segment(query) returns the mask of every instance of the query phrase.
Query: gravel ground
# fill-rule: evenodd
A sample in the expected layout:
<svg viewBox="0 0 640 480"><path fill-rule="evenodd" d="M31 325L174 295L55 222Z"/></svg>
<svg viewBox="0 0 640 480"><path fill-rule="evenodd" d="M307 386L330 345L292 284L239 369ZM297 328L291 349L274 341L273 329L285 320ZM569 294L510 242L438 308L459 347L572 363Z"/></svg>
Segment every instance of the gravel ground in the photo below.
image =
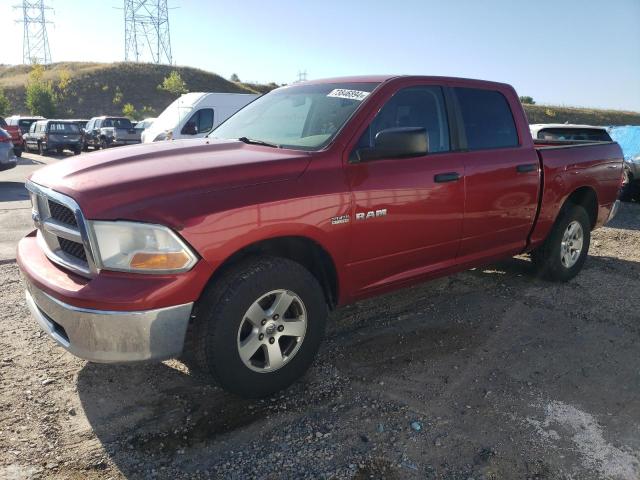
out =
<svg viewBox="0 0 640 480"><path fill-rule="evenodd" d="M158 364L119 366L91 364L73 357L41 333L25 307L18 267L10 259L0 263L0 478L163 478L312 478L577 479L610 479L637 480L640 476L640 230L640 205L626 204L612 226L595 231L590 256L581 275L568 284L547 283L533 277L526 257L463 273L343 308L332 315L328 334L315 365L303 380L278 396L260 401L245 401L226 394L175 360Z"/></svg>

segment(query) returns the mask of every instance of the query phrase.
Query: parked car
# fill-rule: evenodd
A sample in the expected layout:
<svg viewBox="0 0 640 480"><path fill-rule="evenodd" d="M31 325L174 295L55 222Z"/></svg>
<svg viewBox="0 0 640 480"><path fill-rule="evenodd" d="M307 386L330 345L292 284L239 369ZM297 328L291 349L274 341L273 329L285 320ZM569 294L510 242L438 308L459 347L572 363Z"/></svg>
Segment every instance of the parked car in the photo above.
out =
<svg viewBox="0 0 640 480"><path fill-rule="evenodd" d="M11 140L11 134L7 130L0 128L0 170L5 170L13 168L17 165L17 159L14 151L14 147Z"/></svg>
<svg viewBox="0 0 640 480"><path fill-rule="evenodd" d="M97 149L105 149L110 147L135 144L140 143L140 133L136 131L129 119L125 117L115 117L103 116L90 119L85 129L84 140L84 150L88 150L88 146Z"/></svg>
<svg viewBox="0 0 640 480"><path fill-rule="evenodd" d="M624 175L623 186L620 199L624 201L631 201L635 200L640 201L640 126L629 126L613 126L608 128L608 131L613 140L619 143L622 149L624 157Z"/></svg>
<svg viewBox="0 0 640 480"><path fill-rule="evenodd" d="M159 116L149 128L143 132L142 139L143 143L172 139L202 138L212 131L216 127L247 104L256 99L259 95L249 94L215 93L192 92L183 95L170 104Z"/></svg>
<svg viewBox="0 0 640 480"><path fill-rule="evenodd" d="M15 156L20 157L24 149L24 143L21 131L17 126L8 125L8 124L4 118L0 117L0 128L4 130L10 135L12 145Z"/></svg>
<svg viewBox="0 0 640 480"><path fill-rule="evenodd" d="M138 132L139 132L141 136L145 130L151 127L151 126L156 119L157 118L152 118L150 117L136 123L134 127Z"/></svg>
<svg viewBox="0 0 640 480"><path fill-rule="evenodd" d="M24 135L25 144L27 151L34 150L38 151L40 155L44 155L52 150L61 155L65 149L70 150L77 155L81 153L82 149L82 135L79 127L75 122L67 120L38 120L32 124L28 133Z"/></svg>
<svg viewBox="0 0 640 480"><path fill-rule="evenodd" d="M206 137L96 153L91 160L73 159L39 169L28 179L37 230L19 241L17 259L27 284L26 303L44 331L72 354L97 362L132 362L188 355L195 366L209 371L224 388L247 397L261 397L286 387L303 374L311 364L322 338L329 309L426 280L529 252L536 270L548 280L569 281L583 268L593 231L616 215L623 167L621 149L615 142L539 142L531 139L526 115L513 88L503 83L440 77L371 77L311 81L276 89L242 109Z"/></svg>
<svg viewBox="0 0 640 480"><path fill-rule="evenodd" d="M14 127L18 127L23 135L29 131L31 124L38 120L44 120L44 117L40 116L30 116L12 115L14 116L7 117L6 121L8 125Z"/></svg>
<svg viewBox="0 0 640 480"><path fill-rule="evenodd" d="M600 127L587 125L565 124L532 124L530 127L531 134L534 139L542 140L563 141L603 141L610 142L612 140L607 131L606 127Z"/></svg>

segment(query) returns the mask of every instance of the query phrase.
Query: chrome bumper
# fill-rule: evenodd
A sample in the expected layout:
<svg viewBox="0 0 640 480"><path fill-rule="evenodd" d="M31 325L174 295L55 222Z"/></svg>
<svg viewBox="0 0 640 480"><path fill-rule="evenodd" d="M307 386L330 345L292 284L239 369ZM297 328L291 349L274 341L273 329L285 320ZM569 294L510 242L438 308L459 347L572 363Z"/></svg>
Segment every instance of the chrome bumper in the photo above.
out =
<svg viewBox="0 0 640 480"><path fill-rule="evenodd" d="M192 309L193 303L146 311L107 311L86 309L72 306L59 301L27 282L26 301L31 313L44 331L60 345L74 355L90 361L104 363L119 363L154 360L161 360L177 356L182 352L185 335Z"/></svg>
<svg viewBox="0 0 640 480"><path fill-rule="evenodd" d="M613 205L606 222L605 223L605 224L609 222L614 219L618 212L620 207L620 200L616 200Z"/></svg>

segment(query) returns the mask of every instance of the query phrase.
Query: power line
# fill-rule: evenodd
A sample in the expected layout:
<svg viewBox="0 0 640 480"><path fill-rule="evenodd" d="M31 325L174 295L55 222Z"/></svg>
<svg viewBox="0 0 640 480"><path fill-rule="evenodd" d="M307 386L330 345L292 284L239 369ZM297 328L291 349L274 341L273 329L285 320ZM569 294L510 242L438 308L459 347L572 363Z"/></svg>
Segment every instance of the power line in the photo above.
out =
<svg viewBox="0 0 640 480"><path fill-rule="evenodd" d="M46 20L45 15L45 10L51 10L51 8L45 5L43 0L25 0L19 5L13 7L22 11L22 19L15 22L19 23L23 23L24 28L23 39L23 64L33 64L35 63L46 64L51 63L51 56L46 25L52 23Z"/></svg>
<svg viewBox="0 0 640 480"><path fill-rule="evenodd" d="M300 70L299 72L298 70L298 78L296 82L296 83L301 82L307 81L307 73L306 68L304 71Z"/></svg>
<svg viewBox="0 0 640 480"><path fill-rule="evenodd" d="M171 48L167 0L124 0L125 38L125 60L137 62L148 60L149 56L152 62L158 64L162 63L173 64Z"/></svg>

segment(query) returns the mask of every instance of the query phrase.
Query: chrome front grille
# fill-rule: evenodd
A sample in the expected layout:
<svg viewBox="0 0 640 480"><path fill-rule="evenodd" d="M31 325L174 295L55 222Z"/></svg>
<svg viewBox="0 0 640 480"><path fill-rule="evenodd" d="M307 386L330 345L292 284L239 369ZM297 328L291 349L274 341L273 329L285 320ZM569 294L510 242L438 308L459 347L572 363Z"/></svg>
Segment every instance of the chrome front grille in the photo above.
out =
<svg viewBox="0 0 640 480"><path fill-rule="evenodd" d="M38 231L38 241L46 256L53 262L71 271L87 277L92 277L97 271L93 258L87 225L83 215L77 203L71 198L50 189L28 181L26 187L30 193L32 204L32 216Z"/></svg>
<svg viewBox="0 0 640 480"><path fill-rule="evenodd" d="M51 217L60 222L77 228L77 221L73 212L70 208L53 201L49 199L48 202L49 210L51 214Z"/></svg>

